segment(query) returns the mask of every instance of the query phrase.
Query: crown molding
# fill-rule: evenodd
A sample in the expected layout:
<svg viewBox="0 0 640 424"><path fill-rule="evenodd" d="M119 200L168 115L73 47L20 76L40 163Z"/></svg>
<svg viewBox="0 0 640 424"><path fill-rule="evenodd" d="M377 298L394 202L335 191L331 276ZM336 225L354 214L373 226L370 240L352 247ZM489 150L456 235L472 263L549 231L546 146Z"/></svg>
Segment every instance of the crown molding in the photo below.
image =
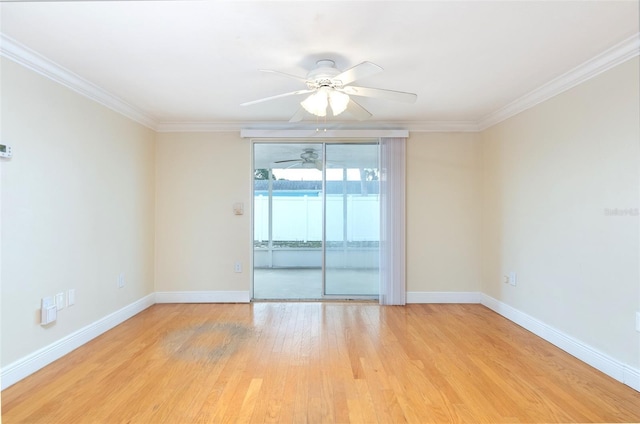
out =
<svg viewBox="0 0 640 424"><path fill-rule="evenodd" d="M408 121L403 123L403 127L413 132L478 132L479 128L477 122L473 121Z"/></svg>
<svg viewBox="0 0 640 424"><path fill-rule="evenodd" d="M179 121L177 122L161 122L156 126L156 131L161 133L180 132L236 132L248 126L256 125L256 122L232 121L207 121L199 122ZM278 125L283 126L283 123L271 123L272 126Z"/></svg>
<svg viewBox="0 0 640 424"><path fill-rule="evenodd" d="M250 121L229 121L227 122L162 122L157 125L156 131L161 132L235 132L245 130L265 130L269 131L290 130L310 131L323 130L404 130L414 132L479 132L477 123L472 121L392 121L384 122L368 121L355 123L333 122L328 122L320 124L314 122L293 124L279 121L264 121L260 122Z"/></svg>
<svg viewBox="0 0 640 424"><path fill-rule="evenodd" d="M0 32L0 55L9 59L41 75L65 86L70 89L115 111L151 129L155 130L158 124L154 119L137 108L68 70Z"/></svg>
<svg viewBox="0 0 640 424"><path fill-rule="evenodd" d="M478 130L482 131L551 98L556 96L628 60L640 55L640 33L636 33L591 59L510 103L479 120L477 124Z"/></svg>

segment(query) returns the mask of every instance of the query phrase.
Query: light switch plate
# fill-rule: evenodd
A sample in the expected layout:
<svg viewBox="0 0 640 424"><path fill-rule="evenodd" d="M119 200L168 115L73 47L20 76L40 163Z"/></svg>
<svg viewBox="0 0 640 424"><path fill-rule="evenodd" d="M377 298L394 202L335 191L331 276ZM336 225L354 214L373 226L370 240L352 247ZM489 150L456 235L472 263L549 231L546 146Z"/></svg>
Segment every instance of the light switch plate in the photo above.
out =
<svg viewBox="0 0 640 424"><path fill-rule="evenodd" d="M57 310L60 310L64 308L65 306L65 297L64 292L59 292L61 293L56 294L55 302L56 304Z"/></svg>
<svg viewBox="0 0 640 424"><path fill-rule="evenodd" d="M47 325L57 320L57 310L54 297L44 297L41 301L41 325Z"/></svg>

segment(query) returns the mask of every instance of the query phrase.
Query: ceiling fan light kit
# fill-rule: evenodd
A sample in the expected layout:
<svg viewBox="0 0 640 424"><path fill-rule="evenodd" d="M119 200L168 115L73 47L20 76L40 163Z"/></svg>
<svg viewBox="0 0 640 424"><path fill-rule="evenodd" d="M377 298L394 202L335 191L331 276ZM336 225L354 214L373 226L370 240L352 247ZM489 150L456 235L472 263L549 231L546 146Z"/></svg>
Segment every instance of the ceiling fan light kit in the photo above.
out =
<svg viewBox="0 0 640 424"><path fill-rule="evenodd" d="M333 116L337 116L345 111L351 98L347 94L328 87L320 87L316 92L312 94L300 103L305 110L315 116L324 117L327 113L327 106L330 106Z"/></svg>
<svg viewBox="0 0 640 424"><path fill-rule="evenodd" d="M312 94L300 103L303 108L308 112L316 116L322 117L326 116L326 110L328 103L328 97L326 89L320 89Z"/></svg>
<svg viewBox="0 0 640 424"><path fill-rule="evenodd" d="M340 114L346 110L349 102L351 98L346 94L342 92L333 90L329 94L329 103L331 107L334 117Z"/></svg>
<svg viewBox="0 0 640 424"><path fill-rule="evenodd" d="M365 120L373 115L350 97L355 96L377 98L412 103L416 101L417 95L412 93L364 87L358 87L349 85L356 80L382 72L383 68L370 62L363 62L343 72L339 71L332 60L324 59L316 62L316 68L308 72L307 77L303 78L273 70L261 70L265 72L275 73L290 78L305 82L307 89L290 92L241 104L245 106L284 97L312 93L300 103L301 108L289 122L296 122L302 119L303 109L314 116L327 117L327 108L330 107L333 116L337 116L348 110L357 120Z"/></svg>

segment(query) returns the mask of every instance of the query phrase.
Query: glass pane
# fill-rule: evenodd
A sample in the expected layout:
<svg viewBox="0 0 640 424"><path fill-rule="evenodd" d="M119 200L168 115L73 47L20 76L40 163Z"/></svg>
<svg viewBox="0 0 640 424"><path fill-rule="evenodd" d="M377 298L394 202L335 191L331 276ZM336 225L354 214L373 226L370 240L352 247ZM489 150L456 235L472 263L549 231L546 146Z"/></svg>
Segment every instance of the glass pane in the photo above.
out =
<svg viewBox="0 0 640 424"><path fill-rule="evenodd" d="M318 299L322 297L322 145L315 144L271 143L255 143L254 148L254 269L253 279L254 299Z"/></svg>
<svg viewBox="0 0 640 424"><path fill-rule="evenodd" d="M378 144L326 144L326 219L325 294L333 296L377 296L379 291L379 195Z"/></svg>

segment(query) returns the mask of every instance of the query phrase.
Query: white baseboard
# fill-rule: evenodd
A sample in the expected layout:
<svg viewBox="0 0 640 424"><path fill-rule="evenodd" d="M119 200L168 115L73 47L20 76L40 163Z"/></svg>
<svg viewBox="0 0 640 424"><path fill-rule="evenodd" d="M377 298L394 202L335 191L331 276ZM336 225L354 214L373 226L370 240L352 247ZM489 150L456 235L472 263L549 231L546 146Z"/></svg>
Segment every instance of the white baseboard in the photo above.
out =
<svg viewBox="0 0 640 424"><path fill-rule="evenodd" d="M628 366L624 366L623 373L623 378L622 382L628 386L640 392L640 370Z"/></svg>
<svg viewBox="0 0 640 424"><path fill-rule="evenodd" d="M406 292L406 303L422 304L433 303L480 303L481 296L481 292Z"/></svg>
<svg viewBox="0 0 640 424"><path fill-rule="evenodd" d="M137 314L155 303L155 294L152 293L115 312L108 315L99 320L80 329L57 341L26 356L2 368L0 375L1 389L3 390L65 355Z"/></svg>
<svg viewBox="0 0 640 424"><path fill-rule="evenodd" d="M249 291L174 291L170 292L156 292L155 303L249 303L251 298Z"/></svg>
<svg viewBox="0 0 640 424"><path fill-rule="evenodd" d="M156 303L250 303L250 291L189 291L187 292L161 292L153 293L17 361L2 368L0 375L0 386L2 390L10 386L93 339ZM595 368L640 392L640 370L620 362L572 337L506 304L480 292L407 292L407 303L480 303Z"/></svg>
<svg viewBox="0 0 640 424"><path fill-rule="evenodd" d="M634 368L618 361L582 342L508 305L485 294L480 294L481 304L528 330L545 340L553 344L566 352L615 379L631 387L640 392L640 370Z"/></svg>
<svg viewBox="0 0 640 424"><path fill-rule="evenodd" d="M153 293L76 331L69 335L14 362L2 368L0 372L0 389L3 390L35 372L123 322L156 303L250 303L250 291L211 291L209 292L163 292Z"/></svg>

